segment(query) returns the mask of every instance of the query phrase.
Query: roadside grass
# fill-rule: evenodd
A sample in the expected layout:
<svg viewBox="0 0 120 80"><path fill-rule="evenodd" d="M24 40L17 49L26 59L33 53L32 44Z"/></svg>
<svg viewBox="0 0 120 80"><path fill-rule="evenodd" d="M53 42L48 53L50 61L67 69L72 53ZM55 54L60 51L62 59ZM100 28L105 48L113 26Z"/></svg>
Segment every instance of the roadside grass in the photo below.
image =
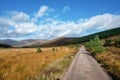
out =
<svg viewBox="0 0 120 80"><path fill-rule="evenodd" d="M57 51L52 51L52 47L48 48L41 48L42 51L39 55L36 51L36 48L18 48L4 49L0 49L0 80L53 80L57 78L60 78L61 73L68 67L70 63L73 58L72 58L73 53L75 54L77 50L75 48L71 48L64 46L62 47L54 47L57 48ZM51 78L53 79L50 79Z"/></svg>
<svg viewBox="0 0 120 80"><path fill-rule="evenodd" d="M38 76L38 79L41 80L60 80L63 75L63 74L68 68L70 64L74 58L75 57L75 53L68 55L62 58L47 66L40 74L40 76Z"/></svg>
<svg viewBox="0 0 120 80"><path fill-rule="evenodd" d="M104 40L106 41L102 42L99 38L99 36L95 36L94 39L90 39L90 41L85 44L87 45L85 45L88 50L89 51L90 51L92 56L101 64L101 66L105 68L105 69L108 73L113 79L114 80L120 80L120 39L118 38L113 38L115 39L108 38Z"/></svg>
<svg viewBox="0 0 120 80"><path fill-rule="evenodd" d="M96 60L100 63L101 63L101 66L105 68L105 71L106 69L108 73L113 79L114 80L120 80L120 48L113 47L111 46L112 47L107 47L107 50L101 53L99 53L94 56Z"/></svg>

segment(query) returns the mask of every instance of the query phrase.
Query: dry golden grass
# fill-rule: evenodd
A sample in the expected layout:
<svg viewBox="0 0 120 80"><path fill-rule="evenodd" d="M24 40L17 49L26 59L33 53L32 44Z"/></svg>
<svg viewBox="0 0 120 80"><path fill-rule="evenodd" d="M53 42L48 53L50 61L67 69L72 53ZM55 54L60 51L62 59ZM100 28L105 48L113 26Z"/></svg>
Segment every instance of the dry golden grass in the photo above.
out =
<svg viewBox="0 0 120 80"><path fill-rule="evenodd" d="M0 49L0 80L25 80L29 78L29 77L33 77L37 78L38 75L41 71L42 70L49 64L57 60L75 52L75 49L74 48L62 47L57 47L58 51L53 51L52 48L42 48L42 52L41 53L37 53L37 49L35 48L18 48L4 49Z"/></svg>
<svg viewBox="0 0 120 80"><path fill-rule="evenodd" d="M106 51L105 52L96 54L95 58L99 61L102 65L111 75L112 76L114 77L112 78L116 78L113 80L120 80L120 48L112 47L108 47L110 48Z"/></svg>

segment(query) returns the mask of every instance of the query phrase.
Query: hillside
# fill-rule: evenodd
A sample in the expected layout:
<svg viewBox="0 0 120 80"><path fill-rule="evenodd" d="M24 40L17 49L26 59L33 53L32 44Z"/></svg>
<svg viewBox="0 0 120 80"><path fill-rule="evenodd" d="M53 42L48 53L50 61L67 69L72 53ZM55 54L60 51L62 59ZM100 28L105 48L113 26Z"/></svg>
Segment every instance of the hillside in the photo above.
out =
<svg viewBox="0 0 120 80"><path fill-rule="evenodd" d="M94 38L95 35L97 35L101 38L100 39L111 37L118 35L120 35L120 27L118 28L116 28L107 30L100 32L92 34L78 38L80 39L76 41L79 43L81 43L89 41L89 40Z"/></svg>
<svg viewBox="0 0 120 80"><path fill-rule="evenodd" d="M30 45L33 47L40 46L44 47L53 46L62 46L67 45L71 43L75 43L74 42L75 39L79 39L80 38L70 38L66 37L62 37L60 38L59 38L47 41L40 44L34 45L35 44Z"/></svg>
<svg viewBox="0 0 120 80"><path fill-rule="evenodd" d="M93 38L94 38L95 35L99 35L99 36L101 39L114 36L119 35L120 35L120 27L118 28L110 29L108 30L96 33L81 37L70 37L72 38L68 37L63 37L51 40L45 42L40 44L35 45L35 44L30 45L29 47L33 47L40 46L44 47L53 46L62 46L72 44L83 43L88 41Z"/></svg>

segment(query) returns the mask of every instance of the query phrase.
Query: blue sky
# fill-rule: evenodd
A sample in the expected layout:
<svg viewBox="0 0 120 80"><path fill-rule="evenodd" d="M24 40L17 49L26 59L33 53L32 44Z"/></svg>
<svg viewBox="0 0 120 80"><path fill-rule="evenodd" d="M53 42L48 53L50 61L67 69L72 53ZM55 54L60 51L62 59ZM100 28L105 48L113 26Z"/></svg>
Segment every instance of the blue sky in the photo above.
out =
<svg viewBox="0 0 120 80"><path fill-rule="evenodd" d="M19 40L22 39L33 39L37 38L44 39L51 39L59 37L78 37L101 31L113 28L120 27L120 1L118 0L28 0L1 0L0 3L0 37L3 39L10 38Z"/></svg>

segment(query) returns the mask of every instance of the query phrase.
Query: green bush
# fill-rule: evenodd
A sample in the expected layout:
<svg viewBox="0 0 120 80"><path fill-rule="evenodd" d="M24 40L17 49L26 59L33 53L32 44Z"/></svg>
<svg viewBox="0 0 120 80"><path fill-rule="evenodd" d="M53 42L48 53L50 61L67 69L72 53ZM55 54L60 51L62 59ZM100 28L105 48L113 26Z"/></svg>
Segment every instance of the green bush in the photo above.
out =
<svg viewBox="0 0 120 80"><path fill-rule="evenodd" d="M88 42L84 45L90 50L92 50L92 48L94 44L92 39L90 39L89 42Z"/></svg>
<svg viewBox="0 0 120 80"><path fill-rule="evenodd" d="M41 48L39 47L38 46L37 51L38 53L42 52Z"/></svg>
<svg viewBox="0 0 120 80"><path fill-rule="evenodd" d="M99 52L100 52L104 51L103 47L98 35L97 35L93 38L95 39L90 39L90 41L86 43L86 47L91 51L94 53Z"/></svg>
<svg viewBox="0 0 120 80"><path fill-rule="evenodd" d="M52 51L55 51L57 49L53 48L52 47Z"/></svg>
<svg viewBox="0 0 120 80"><path fill-rule="evenodd" d="M94 52L102 52L103 50L102 44L100 40L98 35L96 35L93 41L94 41L93 44L94 44L93 47Z"/></svg>

